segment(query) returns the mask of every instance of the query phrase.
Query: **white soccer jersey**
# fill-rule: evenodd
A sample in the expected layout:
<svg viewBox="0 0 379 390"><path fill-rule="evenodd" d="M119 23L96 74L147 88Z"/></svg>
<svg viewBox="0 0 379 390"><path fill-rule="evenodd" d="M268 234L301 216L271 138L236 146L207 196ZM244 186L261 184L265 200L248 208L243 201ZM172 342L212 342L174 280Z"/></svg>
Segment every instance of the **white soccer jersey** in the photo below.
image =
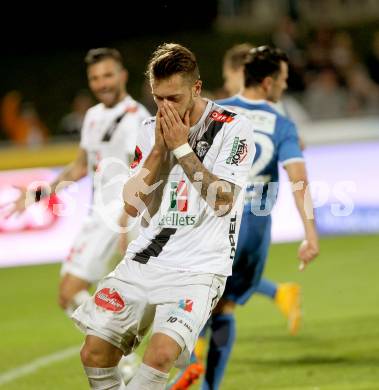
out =
<svg viewBox="0 0 379 390"><path fill-rule="evenodd" d="M137 135L141 128L142 122L150 115L143 105L137 102L132 97L127 96L114 107L108 108L101 103L89 109L85 117L82 129L80 146L86 150L88 158L88 172L93 182L93 206L98 213L110 215L119 214L122 208L122 188L128 176L130 162L133 158L136 144Z"/></svg>
<svg viewBox="0 0 379 390"><path fill-rule="evenodd" d="M242 189L233 209L230 213L224 216L216 216L214 211L201 197L199 193L189 180L172 153L168 153L166 161L162 165L159 179L163 180L147 210L151 218L149 223L142 220L139 237L130 243L125 258L145 263L149 262L158 266L188 271L230 275L237 242L243 204L243 188L255 154L253 131L251 123L244 117L229 111L209 100L207 107L198 123L190 129L189 143L205 168L221 179L235 184ZM135 155L136 159L132 165L134 172L140 168L154 145L155 117L144 122L144 128L140 131ZM195 184L201 185L201 181Z"/></svg>

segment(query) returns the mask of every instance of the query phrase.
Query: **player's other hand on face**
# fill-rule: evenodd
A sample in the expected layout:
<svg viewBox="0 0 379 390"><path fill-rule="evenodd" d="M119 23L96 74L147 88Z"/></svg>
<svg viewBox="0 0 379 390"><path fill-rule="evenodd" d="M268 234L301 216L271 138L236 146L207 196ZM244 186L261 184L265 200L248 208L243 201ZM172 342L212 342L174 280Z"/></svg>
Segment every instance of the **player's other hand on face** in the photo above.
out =
<svg viewBox="0 0 379 390"><path fill-rule="evenodd" d="M160 153L168 151L167 150L167 146L164 139L161 123L162 117L161 111L159 108L156 115L155 140L154 149Z"/></svg>
<svg viewBox="0 0 379 390"><path fill-rule="evenodd" d="M189 110L186 111L183 120L177 111L171 103L165 101L161 108L161 125L163 132L163 136L166 144L169 150L173 150L182 145L188 142L189 131L190 127L189 116Z"/></svg>
<svg viewBox="0 0 379 390"><path fill-rule="evenodd" d="M298 252L298 257L301 263L300 262L299 271L303 271L308 264L318 256L319 252L319 245L317 237L313 237L315 238L309 238L303 241L302 242L299 247Z"/></svg>

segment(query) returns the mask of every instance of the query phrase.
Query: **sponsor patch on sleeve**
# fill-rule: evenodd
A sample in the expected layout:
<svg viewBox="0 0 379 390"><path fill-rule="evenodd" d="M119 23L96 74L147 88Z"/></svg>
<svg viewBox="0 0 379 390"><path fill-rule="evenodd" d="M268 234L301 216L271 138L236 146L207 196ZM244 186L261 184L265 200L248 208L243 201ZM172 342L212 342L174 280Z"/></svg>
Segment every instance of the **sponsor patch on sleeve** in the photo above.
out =
<svg viewBox="0 0 379 390"><path fill-rule="evenodd" d="M137 146L136 145L134 159L130 166L133 169L138 166L142 158L142 153L141 149Z"/></svg>
<svg viewBox="0 0 379 390"><path fill-rule="evenodd" d="M232 122L234 119L235 118L231 115L225 114L226 113L221 113L215 110L210 113L210 117L217 122L228 123Z"/></svg>
<svg viewBox="0 0 379 390"><path fill-rule="evenodd" d="M238 166L246 157L248 153L248 148L247 144L246 139L240 139L240 137L235 137L233 142L232 149L229 156L226 161L226 163L232 165L236 165Z"/></svg>

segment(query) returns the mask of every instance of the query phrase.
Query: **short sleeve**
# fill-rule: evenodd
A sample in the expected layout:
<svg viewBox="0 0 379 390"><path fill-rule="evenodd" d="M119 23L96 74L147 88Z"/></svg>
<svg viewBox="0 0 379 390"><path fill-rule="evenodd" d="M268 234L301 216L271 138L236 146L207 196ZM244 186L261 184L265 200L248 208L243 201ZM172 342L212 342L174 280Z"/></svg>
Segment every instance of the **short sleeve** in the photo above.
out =
<svg viewBox="0 0 379 390"><path fill-rule="evenodd" d="M252 124L246 119L239 117L241 119L232 124L226 124L224 130L223 138L219 153L214 164L212 172L221 179L228 181L242 187L244 186L247 180L248 174L252 165L255 154L254 133Z"/></svg>
<svg viewBox="0 0 379 390"><path fill-rule="evenodd" d="M90 145L89 132L90 120L90 116L88 110L84 118L81 130L80 143L80 147L84 149L88 149Z"/></svg>
<svg viewBox="0 0 379 390"><path fill-rule="evenodd" d="M124 149L129 158L132 157L132 161L134 159L136 146L138 140L138 136L140 133L144 122L151 116L148 112L143 106L139 105L138 107L138 111L127 114L125 119L122 124L125 128L124 135L125 133L124 142Z"/></svg>
<svg viewBox="0 0 379 390"><path fill-rule="evenodd" d="M145 160L149 154L153 146L154 142L154 133L155 121L152 119L148 119L143 122L138 132L134 154L134 158L130 166L130 174L135 175L142 167Z"/></svg>
<svg viewBox="0 0 379 390"><path fill-rule="evenodd" d="M290 163L299 161L303 161L303 156L300 145L298 134L295 126L292 122L288 122L288 124L278 146L278 158L281 163L284 166Z"/></svg>

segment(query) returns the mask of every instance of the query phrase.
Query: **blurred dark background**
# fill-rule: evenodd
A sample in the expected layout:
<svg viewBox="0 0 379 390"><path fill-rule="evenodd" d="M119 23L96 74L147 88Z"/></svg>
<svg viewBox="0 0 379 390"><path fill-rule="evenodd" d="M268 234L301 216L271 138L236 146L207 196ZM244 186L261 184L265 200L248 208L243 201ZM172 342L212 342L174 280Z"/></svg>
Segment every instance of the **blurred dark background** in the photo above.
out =
<svg viewBox="0 0 379 390"><path fill-rule="evenodd" d="M206 0L185 2L161 1L157 2L84 4L55 3L38 8L38 4L23 5L19 4L9 5L9 10L2 12L1 34L2 44L0 67L0 95L1 103L0 140L11 142L3 121L10 106L37 118L34 125L43 128L44 137L29 142L36 143L57 140L76 140L79 134L63 130L62 119L74 109L78 95L87 98L87 104L92 104L88 94L85 67L82 60L89 48L104 46L114 46L123 53L130 76L127 90L135 98L144 101L147 91L143 88L145 67L151 53L160 43L171 41L182 43L192 49L197 56L207 96L216 97L222 95L222 58L226 49L237 43L250 42L255 45L273 44L282 48L289 54L291 65L288 94L310 120L379 115L379 0L320 0L316 2L305 0Z"/></svg>

